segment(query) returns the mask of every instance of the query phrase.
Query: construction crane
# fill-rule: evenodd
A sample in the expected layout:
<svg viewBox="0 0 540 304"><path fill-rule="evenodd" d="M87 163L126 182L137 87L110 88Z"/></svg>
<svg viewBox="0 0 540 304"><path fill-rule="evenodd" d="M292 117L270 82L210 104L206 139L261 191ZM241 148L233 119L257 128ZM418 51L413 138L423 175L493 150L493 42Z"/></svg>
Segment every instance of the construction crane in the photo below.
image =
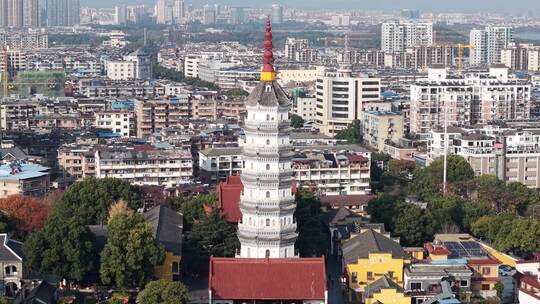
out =
<svg viewBox="0 0 540 304"><path fill-rule="evenodd" d="M461 72L463 68L463 50L466 48L470 50L473 49L477 48L476 47L475 45L463 44L459 44L457 45L458 51L458 58L457 67L459 72Z"/></svg>

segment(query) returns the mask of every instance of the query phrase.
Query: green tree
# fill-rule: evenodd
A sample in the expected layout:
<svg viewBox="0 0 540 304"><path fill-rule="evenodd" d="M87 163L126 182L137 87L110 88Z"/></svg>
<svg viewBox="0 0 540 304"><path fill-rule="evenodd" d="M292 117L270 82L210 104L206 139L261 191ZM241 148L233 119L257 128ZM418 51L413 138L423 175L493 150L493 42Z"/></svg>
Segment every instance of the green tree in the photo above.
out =
<svg viewBox="0 0 540 304"><path fill-rule="evenodd" d="M359 120L355 120L345 129L341 130L336 134L335 138L338 139L347 140L348 143L355 144L359 144L363 142L363 137L361 131L361 124Z"/></svg>
<svg viewBox="0 0 540 304"><path fill-rule="evenodd" d="M296 247L302 257L322 256L325 252L329 243L329 236L324 233L321 221L321 201L310 192L302 191L298 193L296 200L296 208L294 216L297 223L297 228L299 235L296 243Z"/></svg>
<svg viewBox="0 0 540 304"><path fill-rule="evenodd" d="M189 300L188 290L185 285L179 282L171 282L164 280L156 280L148 283L145 287L138 295L136 301L137 304L187 304Z"/></svg>
<svg viewBox="0 0 540 304"><path fill-rule="evenodd" d="M153 233L153 227L144 221L144 217L140 214L121 213L114 216L111 220L108 226L108 234L107 243L101 254L100 267L100 272L101 280L106 284L114 284L119 288L141 287L151 280L153 276L155 266L162 264L164 260L164 249L155 239Z"/></svg>
<svg viewBox="0 0 540 304"><path fill-rule="evenodd" d="M201 218L199 222L193 225L192 230L187 233L187 239L183 261L195 273L206 273L210 256L225 257L233 257L239 245L238 239L236 233L236 228L220 215L218 210L214 209L209 215Z"/></svg>
<svg viewBox="0 0 540 304"><path fill-rule="evenodd" d="M205 210L204 206L213 207L217 199L216 194L203 194L195 196L188 200L183 201L180 205L180 210L182 214L188 225L191 225L200 221L206 217Z"/></svg>
<svg viewBox="0 0 540 304"><path fill-rule="evenodd" d="M415 172L415 178L409 188L411 193L418 195L424 199L428 199L441 193L443 181L443 172L444 162L442 156L433 162L430 166L423 168L418 168ZM449 184L457 182L462 182L474 178L474 172L470 165L463 157L456 155L449 155L447 159L447 181Z"/></svg>
<svg viewBox="0 0 540 304"><path fill-rule="evenodd" d="M290 116L291 126L296 129L304 127L303 126L305 121L304 120L301 116L295 114L291 114Z"/></svg>
<svg viewBox="0 0 540 304"><path fill-rule="evenodd" d="M377 199L373 199L368 202L367 211L371 218L371 221L377 223L383 223L386 229L390 230L393 226L393 221L396 216L398 201L397 197L390 196L386 194L382 194Z"/></svg>
<svg viewBox="0 0 540 304"><path fill-rule="evenodd" d="M69 218L63 218L54 213L46 220L43 229L30 235L24 245L25 259L25 263L33 270L42 273L51 273L61 279L64 278L69 281L82 281L94 268L93 236L85 224L81 222L81 219L75 217Z"/></svg>
<svg viewBox="0 0 540 304"><path fill-rule="evenodd" d="M405 203L400 203L397 207L397 211L393 221L393 228L391 231L400 237L401 241L404 246L422 246L427 241L433 239L433 221L431 215L426 211L414 205Z"/></svg>
<svg viewBox="0 0 540 304"><path fill-rule="evenodd" d="M464 200L457 196L453 195L445 197L435 197L429 201L429 210L433 217L435 231L443 233L453 233L458 232L463 229Z"/></svg>
<svg viewBox="0 0 540 304"><path fill-rule="evenodd" d="M73 217L77 217L84 225L103 224L107 223L109 207L117 201L122 200L126 202L131 209L136 210L143 205L138 187L130 185L130 183L119 179L111 178L95 179L97 178L85 178L83 181L77 182L68 188L54 206L52 212L61 215L61 219L67 219Z"/></svg>

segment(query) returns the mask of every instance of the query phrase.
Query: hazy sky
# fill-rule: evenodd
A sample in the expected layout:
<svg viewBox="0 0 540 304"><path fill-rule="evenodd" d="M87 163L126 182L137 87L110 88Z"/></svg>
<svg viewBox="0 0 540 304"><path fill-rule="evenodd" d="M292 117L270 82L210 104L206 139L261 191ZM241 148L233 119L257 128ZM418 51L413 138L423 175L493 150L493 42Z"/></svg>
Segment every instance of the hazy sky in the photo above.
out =
<svg viewBox="0 0 540 304"><path fill-rule="evenodd" d="M192 3L199 6L216 3L231 5L238 5L256 7L268 6L272 3L279 3L293 7L312 8L333 8L340 9L344 8L390 10L396 9L411 8L420 9L426 11L465 12L494 11L503 12L517 12L540 11L540 0L276 0L272 1L252 0L187 0L186 3ZM112 7L115 3L132 4L154 4L156 0L81 0L82 5L97 7L101 6L106 7Z"/></svg>

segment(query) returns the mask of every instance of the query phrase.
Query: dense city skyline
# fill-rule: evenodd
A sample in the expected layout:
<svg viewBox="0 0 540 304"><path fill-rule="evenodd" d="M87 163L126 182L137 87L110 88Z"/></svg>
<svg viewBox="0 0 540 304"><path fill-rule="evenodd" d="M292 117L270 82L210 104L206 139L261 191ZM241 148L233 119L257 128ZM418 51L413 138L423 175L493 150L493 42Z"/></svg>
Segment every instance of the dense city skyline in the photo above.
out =
<svg viewBox="0 0 540 304"><path fill-rule="evenodd" d="M286 1L280 0L273 1L269 3L250 0L227 0L205 1L196 0L198 1L188 1L185 3L200 6L208 3L212 4L216 3L218 4L242 6L260 8L265 7L269 7L271 3L281 4L290 7L313 9L324 9L331 8L336 10L349 8L354 9L379 10L414 9L421 9L422 11L445 12L462 12L471 13L475 12L524 13L531 11L540 11L540 2L531 0L520 0L512 1L511 7L506 0L473 0L469 1L465 0L447 1L415 0L405 0L358 1L344 0L329 1L317 0L310 1L302 0L290 0ZM81 0L81 6L98 7L109 7L115 4L141 4L152 5L156 2L152 0L118 0L113 2L104 0ZM489 6L485 5L489 2Z"/></svg>

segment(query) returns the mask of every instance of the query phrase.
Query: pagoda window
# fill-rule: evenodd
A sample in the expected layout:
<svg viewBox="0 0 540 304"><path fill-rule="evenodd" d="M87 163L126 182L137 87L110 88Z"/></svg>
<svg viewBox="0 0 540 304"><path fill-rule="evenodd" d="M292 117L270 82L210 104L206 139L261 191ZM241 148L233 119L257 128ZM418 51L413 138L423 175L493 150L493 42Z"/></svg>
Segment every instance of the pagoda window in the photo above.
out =
<svg viewBox="0 0 540 304"><path fill-rule="evenodd" d="M270 141L268 138L266 141L267 146L268 145L270 145Z"/></svg>
<svg viewBox="0 0 540 304"><path fill-rule="evenodd" d="M284 257L287 258L288 252L287 248L285 248L284 253Z"/></svg>
<svg viewBox="0 0 540 304"><path fill-rule="evenodd" d="M270 219L266 219L266 226L270 226Z"/></svg>
<svg viewBox="0 0 540 304"><path fill-rule="evenodd" d="M266 194L266 198L270 198L270 191L267 191Z"/></svg>
<svg viewBox="0 0 540 304"><path fill-rule="evenodd" d="M267 114L266 116L266 120L270 120L270 114Z"/></svg>
<svg viewBox="0 0 540 304"><path fill-rule="evenodd" d="M265 257L268 258L270 257L270 250L267 249L265 253Z"/></svg>
<svg viewBox="0 0 540 304"><path fill-rule="evenodd" d="M266 170L270 170L270 164L266 164Z"/></svg>

